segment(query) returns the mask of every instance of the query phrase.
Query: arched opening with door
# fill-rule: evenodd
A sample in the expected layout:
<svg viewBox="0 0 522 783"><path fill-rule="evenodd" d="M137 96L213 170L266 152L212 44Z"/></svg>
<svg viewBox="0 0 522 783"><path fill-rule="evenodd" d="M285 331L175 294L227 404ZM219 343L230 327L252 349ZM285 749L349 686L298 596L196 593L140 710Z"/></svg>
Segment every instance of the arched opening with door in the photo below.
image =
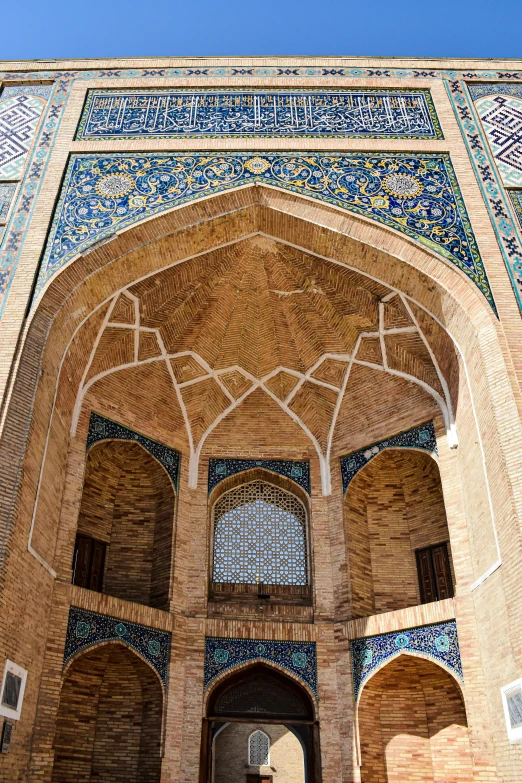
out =
<svg viewBox="0 0 522 783"><path fill-rule="evenodd" d="M448 526L439 471L436 461L427 454L412 450L383 450L354 477L347 491L345 501L345 514L354 617L360 617L387 612L452 597L454 593L454 577Z"/></svg>
<svg viewBox="0 0 522 783"><path fill-rule="evenodd" d="M319 728L313 700L304 687L295 680L272 667L262 663L257 663L233 673L217 684L209 696L203 728L200 783L317 783L321 780L320 769Z"/></svg>
<svg viewBox="0 0 522 783"><path fill-rule="evenodd" d="M137 443L122 441L105 441L90 449L87 457L73 562L73 583L123 599L167 610L168 606L174 515L174 492L171 481L162 466Z"/></svg>
<svg viewBox="0 0 522 783"><path fill-rule="evenodd" d="M472 783L473 769L465 708L460 689L455 679L441 667L428 659L402 654L377 672L364 686L358 705L358 726L362 783L402 783L407 780L422 783L436 783L441 780L455 783Z"/></svg>
<svg viewBox="0 0 522 783"><path fill-rule="evenodd" d="M74 659L66 671L61 691L54 745L54 764L51 783L90 783L96 781L110 781L114 783L159 783L161 768L163 693L158 676L138 655L121 643L109 643L89 650Z"/></svg>

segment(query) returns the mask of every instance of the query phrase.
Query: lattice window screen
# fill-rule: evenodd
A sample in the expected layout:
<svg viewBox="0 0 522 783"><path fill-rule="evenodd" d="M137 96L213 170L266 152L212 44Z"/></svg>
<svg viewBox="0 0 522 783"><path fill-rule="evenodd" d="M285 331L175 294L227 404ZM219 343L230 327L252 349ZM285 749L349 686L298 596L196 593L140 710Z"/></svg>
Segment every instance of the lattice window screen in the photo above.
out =
<svg viewBox="0 0 522 783"><path fill-rule="evenodd" d="M214 539L213 582L252 584L307 585L306 510L294 495L268 483L258 481L240 486L224 494L216 503L214 511Z"/></svg>
<svg viewBox="0 0 522 783"><path fill-rule="evenodd" d="M248 761L249 765L256 766L269 765L269 761L270 741L268 735L261 730L257 730L250 735L248 743Z"/></svg>

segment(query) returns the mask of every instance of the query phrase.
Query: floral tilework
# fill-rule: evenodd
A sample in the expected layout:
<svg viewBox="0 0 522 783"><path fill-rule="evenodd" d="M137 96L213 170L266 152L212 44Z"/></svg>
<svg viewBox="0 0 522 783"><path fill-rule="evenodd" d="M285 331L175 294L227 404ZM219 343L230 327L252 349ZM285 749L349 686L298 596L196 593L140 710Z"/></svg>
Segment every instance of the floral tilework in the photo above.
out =
<svg viewBox="0 0 522 783"><path fill-rule="evenodd" d="M221 481L230 476L256 467L260 467L291 479L303 488L310 495L310 465L308 461L262 460L247 459L211 458L209 462L208 490L209 494Z"/></svg>
<svg viewBox="0 0 522 783"><path fill-rule="evenodd" d="M177 489L180 463L180 452L148 438L122 425L112 421L92 411L90 419L86 445L87 450L100 440L117 439L137 442L151 454L164 468L170 477L175 488Z"/></svg>
<svg viewBox="0 0 522 783"><path fill-rule="evenodd" d="M521 227L522 229L522 189L518 190L512 190L508 191L514 209Z"/></svg>
<svg viewBox="0 0 522 783"><path fill-rule="evenodd" d="M442 664L454 673L459 680L463 681L463 675L457 631L455 620L444 623L419 627L403 631L376 636L353 640L351 644L352 670L354 689L354 699L357 700L365 683L372 673L383 664L398 656L401 652L417 654L430 659L437 663Z"/></svg>
<svg viewBox="0 0 522 783"><path fill-rule="evenodd" d="M70 161L55 214L37 285L37 292L69 260L91 245L140 220L186 202L243 185L261 182L315 198L373 219L420 242L455 265L476 284L494 309L493 297L449 156L445 153L276 153L272 152L200 153L176 153L73 155Z"/></svg>
<svg viewBox="0 0 522 783"><path fill-rule="evenodd" d="M228 670L240 665L259 660L274 664L292 673L307 685L317 697L317 668L316 647L315 643L221 638L217 637L206 638L205 655L204 678L205 689L218 676Z"/></svg>
<svg viewBox="0 0 522 783"><path fill-rule="evenodd" d="M76 138L87 140L99 139L220 137L326 137L409 138L436 139L442 135L429 90L373 89L358 90L352 89L301 89L297 90L227 89L205 89L89 90Z"/></svg>
<svg viewBox="0 0 522 783"><path fill-rule="evenodd" d="M171 639L170 633L134 623L71 606L69 612L64 658L64 666L79 652L101 642L115 640L120 640L138 652L157 672L165 688L167 684Z"/></svg>
<svg viewBox="0 0 522 783"><path fill-rule="evenodd" d="M435 432L433 423L431 421L370 445L360 450L341 457L340 461L343 489L343 494L347 490L351 482L358 472L376 456L384 450L390 448L400 448L421 450L438 455Z"/></svg>

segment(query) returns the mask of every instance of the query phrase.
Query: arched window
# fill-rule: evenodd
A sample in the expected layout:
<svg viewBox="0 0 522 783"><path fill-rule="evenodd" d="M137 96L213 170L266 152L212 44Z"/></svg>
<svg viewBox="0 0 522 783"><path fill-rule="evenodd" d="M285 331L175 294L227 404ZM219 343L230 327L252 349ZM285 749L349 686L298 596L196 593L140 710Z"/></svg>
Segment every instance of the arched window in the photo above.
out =
<svg viewBox="0 0 522 783"><path fill-rule="evenodd" d="M254 481L228 491L219 498L214 507L214 537L213 582L241 584L290 585L308 585L306 533L307 516L304 506L296 496L274 485L261 481Z"/></svg>
<svg viewBox="0 0 522 783"><path fill-rule="evenodd" d="M255 766L270 765L270 739L266 733L261 730L255 730L250 736L248 740L248 764L251 766Z"/></svg>

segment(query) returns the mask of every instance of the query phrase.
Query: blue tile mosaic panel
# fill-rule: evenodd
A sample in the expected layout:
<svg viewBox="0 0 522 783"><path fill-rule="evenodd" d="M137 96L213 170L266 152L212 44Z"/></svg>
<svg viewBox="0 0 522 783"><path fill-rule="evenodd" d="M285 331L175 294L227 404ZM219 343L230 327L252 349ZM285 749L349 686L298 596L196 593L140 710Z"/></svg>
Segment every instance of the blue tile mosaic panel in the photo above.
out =
<svg viewBox="0 0 522 783"><path fill-rule="evenodd" d="M225 478L256 467L260 467L291 479L303 488L310 495L310 465L308 461L267 460L216 458L210 458L209 463L208 488L209 493Z"/></svg>
<svg viewBox="0 0 522 783"><path fill-rule="evenodd" d="M475 105L504 185L508 187L522 187L522 90L519 85L518 93L507 94L498 92L489 94L476 100Z"/></svg>
<svg viewBox="0 0 522 783"><path fill-rule="evenodd" d="M352 671L354 690L354 699L357 700L364 685L373 672L383 664L391 660L403 652L421 655L447 667L462 682L463 675L456 624L453 620L448 622L415 628L403 631L359 639L351 641Z"/></svg>
<svg viewBox="0 0 522 783"><path fill-rule="evenodd" d="M347 490L351 482L360 470L385 449L394 448L400 448L421 450L438 455L435 432L433 422L431 421L375 443L340 458L343 492Z"/></svg>
<svg viewBox="0 0 522 783"><path fill-rule="evenodd" d="M490 83L483 83L475 84L471 83L467 85L469 91L471 96L474 101L486 96L499 95L505 95L515 97L522 99L522 84L505 83L497 82Z"/></svg>
<svg viewBox="0 0 522 783"><path fill-rule="evenodd" d="M12 200L16 191L17 183L0 183L0 224L4 224L6 222Z"/></svg>
<svg viewBox="0 0 522 783"><path fill-rule="evenodd" d="M458 267L476 284L494 309L493 297L458 184L448 155L435 153L277 153L273 152L199 153L176 153L73 155L68 167L41 267L36 292L68 261L91 245L140 220L184 203L243 185L261 182L323 201L373 219L420 242Z"/></svg>
<svg viewBox="0 0 522 783"><path fill-rule="evenodd" d="M32 143L38 123L51 88L50 85L19 85L4 87L0 95L0 180L15 180L21 177L28 152Z"/></svg>
<svg viewBox="0 0 522 783"><path fill-rule="evenodd" d="M170 477L176 490L178 485L180 461L180 453L174 449L168 447L128 428L118 423L112 421L92 411L91 414L86 444L87 450L96 443L102 440L116 439L137 442L156 459L164 468Z"/></svg>
<svg viewBox="0 0 522 783"><path fill-rule="evenodd" d="M270 641L263 640L233 639L214 637L207 637L205 647L204 684L206 688L219 675L226 671L243 664L259 660L268 662L287 670L296 676L310 688L317 697L317 660L315 643L307 642Z"/></svg>
<svg viewBox="0 0 522 783"><path fill-rule="evenodd" d="M105 615L71 606L69 612L63 667L79 652L101 642L116 640L123 642L140 654L157 672L165 688L167 687L171 638L170 633Z"/></svg>
<svg viewBox="0 0 522 783"><path fill-rule="evenodd" d="M356 90L352 89L274 90L236 88L232 89L193 89L89 90L77 133L77 139L167 138L264 137L345 137L438 139L443 138L429 90L374 89Z"/></svg>

